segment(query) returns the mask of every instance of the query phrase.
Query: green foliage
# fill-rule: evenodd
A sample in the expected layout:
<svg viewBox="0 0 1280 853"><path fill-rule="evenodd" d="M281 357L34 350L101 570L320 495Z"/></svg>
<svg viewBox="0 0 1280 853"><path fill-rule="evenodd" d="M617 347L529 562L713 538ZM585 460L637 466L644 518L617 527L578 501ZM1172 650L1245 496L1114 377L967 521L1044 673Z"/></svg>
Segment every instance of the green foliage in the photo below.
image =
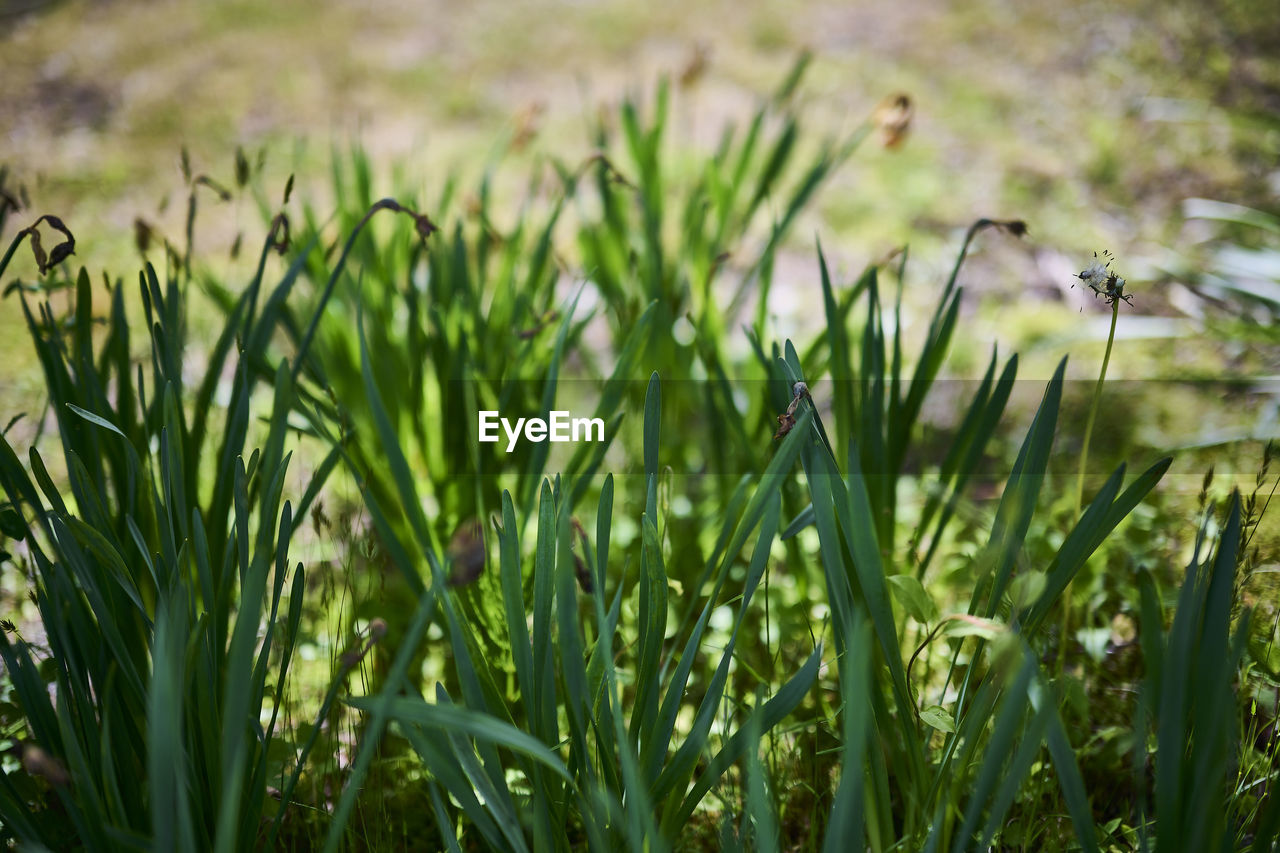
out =
<svg viewBox="0 0 1280 853"><path fill-rule="evenodd" d="M95 353L93 293L87 271L63 284L75 292L72 310L62 318L47 300L33 307L22 290L21 305L42 366L65 467L65 485L58 488L41 454L32 448L26 469L7 440L0 439L0 482L4 489L5 537L21 542L23 564L48 642L46 648L0 635L0 655L26 725L16 747L30 776L6 764L0 783L0 813L13 838L58 849L74 839L89 848L230 849L253 847L261 822L280 812L266 790L293 761L282 752L279 716L299 629L305 575L300 564L289 572L288 549L298 516L283 496L290 455L285 450L289 413L295 404L293 380L283 365L275 374L264 433L249 416L254 383L244 351L237 366L227 362L233 337L250 340L273 315L253 316L257 282L240 299L198 382L189 382L186 287L178 274L162 282L149 265L138 280L149 334L149 360L134 365L123 283L110 286L106 331ZM210 405L226 368L231 370L229 406ZM261 447L247 452L254 432Z"/></svg>
<svg viewBox="0 0 1280 853"><path fill-rule="evenodd" d="M447 849L670 849L678 847L959 850L1002 848L1270 849L1280 817L1272 796L1278 752L1258 739L1256 699L1276 677L1266 635L1241 603L1258 505L1234 501L1220 530L1207 512L1176 603L1162 600L1160 565L1130 572L1116 590L1138 625L1127 699L1094 708L1108 652L1081 656L1057 617L1076 604L1088 633L1113 614L1078 606L1072 582L1169 517L1149 509L1169 458L1128 479L1121 465L1082 508L1050 462L1061 430L1064 358L1018 442L1004 441L1018 360L995 355L950 426L932 422L962 306L958 275L975 235L989 227L1021 236L1022 223L979 220L969 231L926 327L909 338L902 305L907 261L840 283L817 247L813 326L775 336L764 313L775 257L816 191L867 132L809 149L791 96L804 63L740 134L730 129L713 155L688 162L666 140L666 87L592 130L597 153L578 168L552 162L553 180L532 180L513 226L501 229L494 161L466 206L450 178L431 200L377 198L372 163L360 152L334 155L335 216L306 201L292 243L287 215L261 200L270 227L253 280L239 293L192 257L193 200L185 252L171 249L166 282L149 265L140 277L148 356L136 364L123 286L114 285L104 329L96 332L89 275L62 280L52 251L46 283L16 285L44 372L62 455L54 472L34 449L25 463L0 440L0 529L29 579L49 648L0 634L6 735L20 761L0 760L0 814L7 842L163 849L389 846L396 830ZM366 578L350 586L370 624L359 650L333 656L323 690L296 691L296 656L314 594L289 548L318 500L341 501L332 474L355 481L359 500L341 511ZM482 445L473 429L480 408L537 416L562 408L590 411L606 423L605 439L557 457L546 444ZM188 346L193 280L225 310L208 351ZM299 508L283 500L293 452L308 471ZM1128 774L1113 798L1099 795L1104 752ZM28 293L73 292L66 317ZM263 291L272 249L284 255L279 281ZM990 499L974 492L998 471ZM240 156L236 184L253 180ZM345 681L360 666L362 690Z"/></svg>

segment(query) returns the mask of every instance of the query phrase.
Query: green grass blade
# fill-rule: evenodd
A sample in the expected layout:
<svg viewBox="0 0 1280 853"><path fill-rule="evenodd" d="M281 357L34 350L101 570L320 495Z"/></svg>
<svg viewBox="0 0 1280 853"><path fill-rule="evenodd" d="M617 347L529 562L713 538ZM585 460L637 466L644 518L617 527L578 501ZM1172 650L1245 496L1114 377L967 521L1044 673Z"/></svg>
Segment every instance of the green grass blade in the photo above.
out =
<svg viewBox="0 0 1280 853"><path fill-rule="evenodd" d="M195 835L189 805L189 785L185 741L183 729L184 646L187 633L184 603L171 601L166 595L158 605L153 652L154 668L148 693L148 731L147 758L148 780L151 786L152 841L156 849L196 850Z"/></svg>
<svg viewBox="0 0 1280 853"><path fill-rule="evenodd" d="M383 710L387 719L418 725L428 729L465 734L476 739L509 749L524 755L551 771L566 782L572 781L564 762L537 738L487 714L451 704L429 703L419 698L389 697L383 695L351 698L346 702L352 707L370 714Z"/></svg>
<svg viewBox="0 0 1280 853"><path fill-rule="evenodd" d="M861 847L863 843L866 761L873 725L871 704L866 698L873 688L871 674L871 627L855 616L855 622L844 629L848 644L840 669L841 717L843 738L840 768L840 779L833 800L823 844L823 853L838 853L853 846Z"/></svg>
<svg viewBox="0 0 1280 853"><path fill-rule="evenodd" d="M993 616L1008 585L1014 564L1025 540L1046 475L1057 421L1066 362L1065 357L1059 364L1046 390L1044 397L1020 450L996 512L996 520L987 546L994 562L994 576L984 615L988 618Z"/></svg>
<svg viewBox="0 0 1280 853"><path fill-rule="evenodd" d="M771 546L775 538L780 510L780 497L775 491L770 499L761 523L760 534L753 550L738 609L730 639L710 680L689 732L670 760L657 776L650 794L654 801L660 803L673 797L675 801L665 803L664 810L678 806L699 758L705 751L716 715L723 701L736 645L751 602L766 570ZM717 583L717 587L706 604L685 648L680 664L668 688L659 722L657 742L663 745L662 755L673 732L680 704L684 697L690 671L707 622L715 606L721 583Z"/></svg>
<svg viewBox="0 0 1280 853"><path fill-rule="evenodd" d="M744 752L756 744L749 742L746 729L739 729L726 742L700 775L679 809L671 811L663 820L663 833L669 836L686 823L706 794L732 765L741 758ZM756 711L760 716L760 731L767 732L788 716L802 701L816 680L823 647L819 645L792 678Z"/></svg>

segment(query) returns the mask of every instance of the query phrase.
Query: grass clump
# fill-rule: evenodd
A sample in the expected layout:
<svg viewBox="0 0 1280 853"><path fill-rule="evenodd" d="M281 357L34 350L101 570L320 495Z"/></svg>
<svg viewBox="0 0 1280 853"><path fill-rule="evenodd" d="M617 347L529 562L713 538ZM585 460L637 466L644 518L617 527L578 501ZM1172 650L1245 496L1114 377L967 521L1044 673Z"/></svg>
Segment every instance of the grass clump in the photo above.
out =
<svg viewBox="0 0 1280 853"><path fill-rule="evenodd" d="M123 282L109 283L105 331L98 331L89 273L37 285L15 284L45 377L51 415L60 440L62 485L57 486L42 455L32 448L25 467L7 440L0 441L6 538L20 544L17 555L6 553L7 570L23 572L46 640L39 644L0 634L9 696L22 712L13 747L27 773L6 766L0 808L12 837L51 846L245 849L258 837L259 823L281 812L266 790L282 764L280 710L298 635L305 571L288 563L289 542L324 478L313 480L297 509L283 495L290 454L284 450L295 385L283 368L268 387L265 433L249 413L256 383L244 356L230 360L232 342L257 330L247 293L211 353L204 353L206 372L193 381L188 371L187 298L180 274L161 279L150 265L139 276L139 294L149 329L148 359L135 362ZM64 317L45 300L32 305L28 293L70 288L75 299ZM230 384L230 405L216 408L211 402L224 383ZM0 272L25 236L25 230L12 242Z"/></svg>
<svg viewBox="0 0 1280 853"><path fill-rule="evenodd" d="M1135 477L1117 466L1087 505L1061 515L1074 483L1050 466L1062 419L1065 358L1046 385L1020 441L1004 442L1018 359L992 356L974 393L940 426L927 415L960 323L959 271L980 232L1024 236L1023 222L981 219L970 228L923 333L910 337L902 317L906 256L841 283L817 248L810 325L779 333L766 308L777 256L814 194L872 128L808 149L790 99L803 63L741 133L727 132L714 154L689 167L665 141L665 91L660 86L648 119L636 101L593 130L593 156L530 184L514 226L500 228L492 163L467 205L452 178L430 194L380 198L369 160L359 153L334 157L335 215L262 203L268 233L248 287L234 288L187 251L170 249L164 278L149 264L139 279L148 346L138 362L122 284L114 283L103 328L96 328L89 276L64 273L68 249L40 259L43 282L15 284L45 375L66 475L0 441L4 531L34 596L49 647L2 635L12 759L0 763L0 818L14 843L91 847L363 849L413 844L451 849L922 849L1049 848L1270 849L1280 816L1270 792L1277 768L1256 701L1275 685L1269 631L1251 622L1237 575L1255 577L1246 534L1263 510L1255 497L1197 519L1194 555L1183 574L1152 564L1132 573L1133 656L1118 699L1098 686L1114 658L1081 656L1064 626L1076 577L1137 523L1173 460L1153 456ZM331 644L328 676L300 690L297 658L313 637L311 569L290 559L321 499L340 506L341 482L356 484L359 500L337 511L354 568L347 652ZM580 405L606 423L604 440L555 457L547 444L481 445L472 427L481 408L536 416ZM199 287L223 309L213 345L194 352L187 313ZM1115 743L1127 781L1101 797L1100 743ZM60 288L75 294L65 316L30 299ZM297 508L286 497L289 467L305 471ZM1088 631L1114 615L1085 607Z"/></svg>

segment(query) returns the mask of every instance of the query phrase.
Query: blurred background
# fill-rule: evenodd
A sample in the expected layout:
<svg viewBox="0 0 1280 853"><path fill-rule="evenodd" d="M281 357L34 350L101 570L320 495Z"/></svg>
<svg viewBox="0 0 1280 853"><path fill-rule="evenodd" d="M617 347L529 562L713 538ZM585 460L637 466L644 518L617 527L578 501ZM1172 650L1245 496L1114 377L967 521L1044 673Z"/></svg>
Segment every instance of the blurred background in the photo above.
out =
<svg viewBox="0 0 1280 853"><path fill-rule="evenodd" d="M673 82L672 139L691 150L712 148L726 122L743 122L805 50L814 56L798 95L811 142L848 132L896 92L911 97L911 130L897 145L865 144L823 190L776 275L812 284L815 234L844 279L907 243L913 260L906 302L931 307L967 225L978 217L1025 220L1027 238L983 237L962 276L970 318L951 369L979 373L994 342L1024 354L1023 378L1047 377L1062 353L1072 353L1072 376L1095 376L1110 314L1104 305L1072 285L1095 251L1109 249L1136 302L1122 313L1113 379L1241 379L1225 416L1205 415L1173 389L1155 393L1187 422L1163 425L1177 446L1275 435L1280 252L1280 18L1270 0L1032 3L905 0L889 3L486 2L51 2L3 0L0 7L0 158L7 192L27 209L7 221L4 242L40 213L57 213L77 232L77 262L123 275L137 268L136 223L177 235L186 209L180 152L187 150L191 170L232 187L239 147L275 198L290 173L322 199L333 150L359 143L372 154L384 195L403 185L439 187L447 173L477 174L501 144L531 162L551 156L576 164L592 153L589 124L627 93L644 94L664 75ZM198 250L248 274L251 253L231 258L241 234L255 245L265 228L251 197L219 204L211 192L202 208ZM0 372L6 410L29 407L40 388L16 299L0 302ZM777 316L800 323L810 303L798 288L775 288ZM10 274L35 278L30 255L16 260Z"/></svg>

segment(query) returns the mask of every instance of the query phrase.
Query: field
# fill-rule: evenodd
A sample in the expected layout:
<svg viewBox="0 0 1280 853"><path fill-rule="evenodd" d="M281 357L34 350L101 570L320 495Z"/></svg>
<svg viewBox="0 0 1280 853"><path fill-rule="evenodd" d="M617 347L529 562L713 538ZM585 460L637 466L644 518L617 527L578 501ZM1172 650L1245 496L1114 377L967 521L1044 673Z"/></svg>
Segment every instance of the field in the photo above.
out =
<svg viewBox="0 0 1280 853"><path fill-rule="evenodd" d="M593 6L93 3L0 7L7 128L0 137L0 422L0 840L12 849L297 850L1275 850L1280 836L1280 595L1273 439L1280 436L1280 111L1280 32L1263 3L1075 5L1015 15L994 2L955 8L914 0L859 9L603 4Z"/></svg>

